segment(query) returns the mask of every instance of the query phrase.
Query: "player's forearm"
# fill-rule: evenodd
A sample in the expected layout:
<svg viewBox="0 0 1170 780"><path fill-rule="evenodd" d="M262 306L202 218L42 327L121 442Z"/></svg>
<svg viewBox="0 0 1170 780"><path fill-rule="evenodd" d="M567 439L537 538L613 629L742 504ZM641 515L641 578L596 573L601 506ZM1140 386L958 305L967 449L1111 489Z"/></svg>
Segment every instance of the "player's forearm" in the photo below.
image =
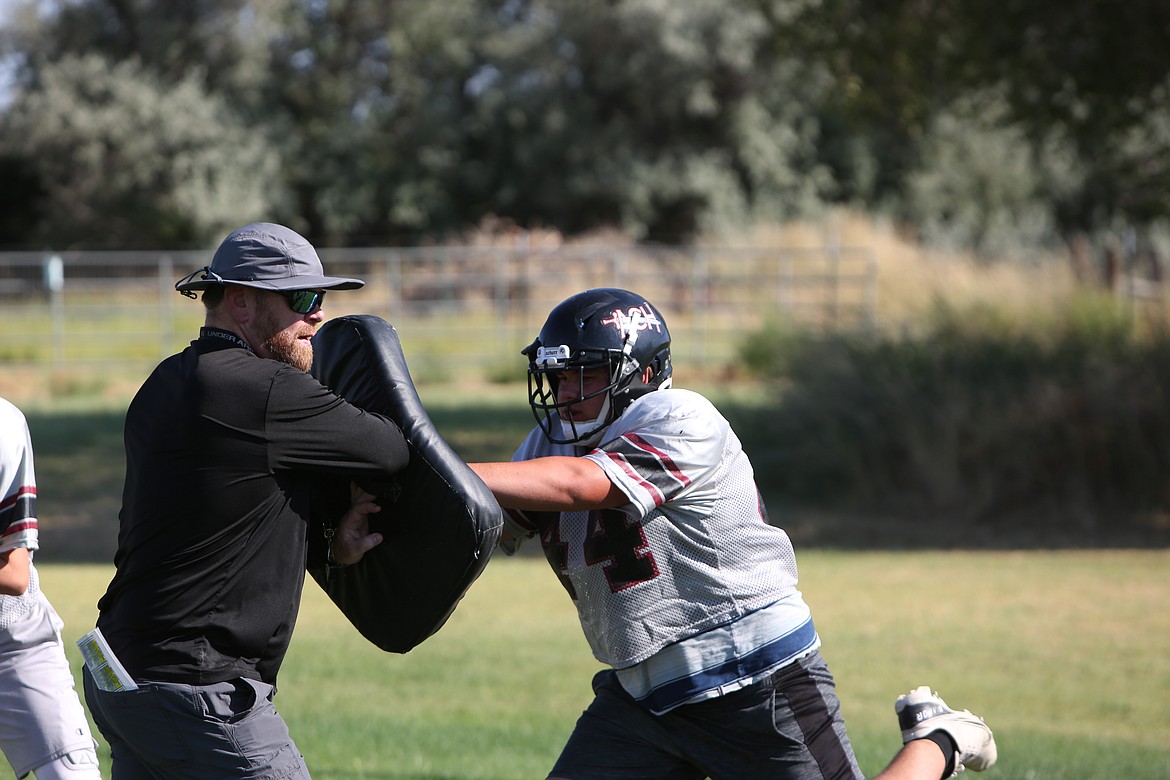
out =
<svg viewBox="0 0 1170 780"><path fill-rule="evenodd" d="M584 510L616 506L625 502L624 494L610 482L604 471L594 462L583 458L556 456L518 462L472 463L471 467L490 489L502 507L526 510L559 511Z"/></svg>
<svg viewBox="0 0 1170 780"><path fill-rule="evenodd" d="M27 590L30 579L30 560L28 550L24 548L17 548L4 553L0 553L0 595L20 596Z"/></svg>

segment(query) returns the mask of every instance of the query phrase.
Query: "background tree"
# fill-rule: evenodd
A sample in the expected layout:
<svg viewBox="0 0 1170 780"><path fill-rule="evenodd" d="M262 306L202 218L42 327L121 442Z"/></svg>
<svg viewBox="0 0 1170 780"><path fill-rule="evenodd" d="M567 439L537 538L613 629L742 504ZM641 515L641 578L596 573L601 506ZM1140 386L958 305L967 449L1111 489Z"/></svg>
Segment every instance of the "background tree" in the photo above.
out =
<svg viewBox="0 0 1170 780"><path fill-rule="evenodd" d="M80 57L68 56L39 70L37 89L23 93L4 115L0 154L21 161L23 174L35 183L37 219L26 236L43 246L130 247L189 244L234 226L242 215L261 217L273 207L266 184L276 175L277 161L260 138L242 126L218 98L206 94L196 73L165 86L131 59L114 65L97 54Z"/></svg>
<svg viewBox="0 0 1170 780"><path fill-rule="evenodd" d="M484 120L477 125L468 150L495 147L496 171L476 198L486 203L493 192L506 192L505 212L522 224L551 224L571 232L617 224L642 239L685 240L728 219L745 220L762 213L775 220L800 215L815 207L829 182L817 159L817 104L828 83L776 48L761 14L751 4L739 3L731 13L726 2L659 3L634 1L601 5L584 0L526 3L522 14L501 31L500 45L489 52L478 72L476 110Z"/></svg>
<svg viewBox="0 0 1170 780"><path fill-rule="evenodd" d="M866 140L877 166L871 207L891 205L907 217L914 209L912 180L921 183L923 169L934 166L937 177L958 174L937 168L940 153L961 164L963 139L950 131L954 145L944 152L939 125L970 111L972 96L997 94L1003 101L990 116L970 117L973 134L993 132L991 120L1032 158L1020 164L1039 173L1039 194L1056 225L1052 243L1076 244L1088 236L1106 242L1119 224L1158 234L1170 213L1165 198L1169 147L1161 129L1170 106L1170 63L1161 54L1170 42L1170 6L1158 0L1138 0L1118 6L1089 0L1050 2L1008 0L991 9L977 0L935 1L931 0L828 0L810 7L775 32L830 68L841 88L833 102L851 134ZM985 208L976 203L967 203L969 213ZM984 240L970 233L976 250ZM938 227L938 214L924 215ZM996 208L1009 209L1013 204L1006 200ZM1010 169L994 173L1012 177Z"/></svg>
<svg viewBox="0 0 1170 780"><path fill-rule="evenodd" d="M248 3L228 0L190 4L180 12L165 2L90 0L64 6L24 37L24 89L36 92L41 71L69 53L100 52L114 62L134 60L163 85L197 78L280 156L282 180L269 194L279 216L321 240L346 243L412 239L455 231L493 215L574 232L602 225L620 225L643 237L684 240L717 221L763 214L773 219L805 213L833 183L818 159L816 106L827 83L769 40L762 14L748 2L731 14L724 3L663 4L644 0L603 5L579 0L427 3L417 0Z"/></svg>
<svg viewBox="0 0 1170 780"><path fill-rule="evenodd" d="M927 239L940 238L988 254L1014 243L1026 252L1135 227L1153 235L1168 217L1170 66L1160 55L1170 40L1170 5L1141 0L1114 9L1092 0L1064 3L1009 0L991 13L974 0L691 0L680 4L651 0L450 0L205 0L177 5L166 0L27 0L5 26L0 51L18 79L2 123L5 179L28 195L8 195L18 216L0 220L0 240L29 243L68 228L74 203L50 181L36 140L15 138L17 115L38 104L54 70L96 55L139 87L106 90L104 101L129 101L127 115L141 117L135 90L195 91L214 104L226 146L242 134L280 161L262 196L267 214L329 244L398 243L452 235L491 216L572 233L602 226L620 226L637 238L679 242L722 227L802 217L831 202L898 214ZM189 213L186 226L119 213L114 220L140 221L143 240L212 242L217 215ZM185 149L193 129L162 120L137 124L155 150ZM99 209L139 208L134 189L90 202ZM168 166L165 155L151 161L156 179L174 184L189 173ZM105 128L109 158L135 157ZM109 186L130 186L135 178L113 176ZM183 208L207 208L210 201L193 199ZM198 143L216 144L210 125ZM975 158L1002 168L977 168Z"/></svg>

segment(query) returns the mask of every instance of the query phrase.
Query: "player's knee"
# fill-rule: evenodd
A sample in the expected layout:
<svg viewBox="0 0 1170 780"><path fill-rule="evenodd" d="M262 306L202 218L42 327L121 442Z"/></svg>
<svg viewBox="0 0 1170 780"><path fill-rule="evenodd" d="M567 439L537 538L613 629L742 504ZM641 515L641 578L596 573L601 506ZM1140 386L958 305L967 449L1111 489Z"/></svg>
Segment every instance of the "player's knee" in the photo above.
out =
<svg viewBox="0 0 1170 780"><path fill-rule="evenodd" d="M72 751L35 769L32 774L38 780L101 780L97 755L95 749L81 749Z"/></svg>

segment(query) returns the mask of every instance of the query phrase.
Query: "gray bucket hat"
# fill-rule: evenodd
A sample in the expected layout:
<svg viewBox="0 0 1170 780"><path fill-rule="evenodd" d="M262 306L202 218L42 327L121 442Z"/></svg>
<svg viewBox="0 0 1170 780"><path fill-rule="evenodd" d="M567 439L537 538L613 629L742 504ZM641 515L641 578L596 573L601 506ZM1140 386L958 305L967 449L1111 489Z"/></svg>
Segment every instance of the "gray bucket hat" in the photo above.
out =
<svg viewBox="0 0 1170 780"><path fill-rule="evenodd" d="M365 284L362 280L324 275L322 264L314 248L305 238L289 228L274 223L253 223L236 230L224 240L214 254L211 265L193 272L176 283L175 289L193 298L195 290L204 290L218 284L231 284L277 291L319 289L347 290L360 288Z"/></svg>

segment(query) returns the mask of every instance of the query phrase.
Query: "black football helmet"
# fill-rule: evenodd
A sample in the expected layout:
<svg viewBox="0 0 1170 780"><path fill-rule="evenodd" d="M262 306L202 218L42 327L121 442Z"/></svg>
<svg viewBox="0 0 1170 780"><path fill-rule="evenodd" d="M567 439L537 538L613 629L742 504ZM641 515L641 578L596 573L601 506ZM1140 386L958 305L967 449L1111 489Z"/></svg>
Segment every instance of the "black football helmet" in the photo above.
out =
<svg viewBox="0 0 1170 780"><path fill-rule="evenodd" d="M561 444L575 443L590 446L596 444L602 432L632 401L649 392L669 387L671 382L670 335L662 315L643 297L627 290L612 288L597 288L578 293L559 304L550 313L536 340L522 351L529 361L529 402L537 422L550 442ZM608 395L598 417L590 422L575 422L561 410L603 393ZM603 389L585 394L582 377L585 370L600 367L608 368L609 382ZM575 382L578 390L570 400L557 401L559 383ZM652 369L649 381L642 381L647 367Z"/></svg>

